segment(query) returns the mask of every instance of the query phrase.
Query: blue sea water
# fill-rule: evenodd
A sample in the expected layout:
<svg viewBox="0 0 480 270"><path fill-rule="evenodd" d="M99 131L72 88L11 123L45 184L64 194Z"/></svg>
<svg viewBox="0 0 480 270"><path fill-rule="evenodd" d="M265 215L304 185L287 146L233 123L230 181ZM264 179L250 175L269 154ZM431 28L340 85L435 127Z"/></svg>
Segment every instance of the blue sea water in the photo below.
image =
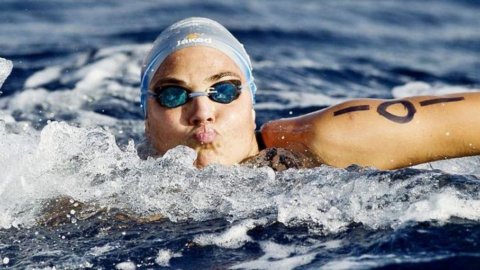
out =
<svg viewBox="0 0 480 270"><path fill-rule="evenodd" d="M12 61L13 69L0 90L0 265L2 269L339 269L478 269L480 265L480 157L473 157L436 162L394 171L356 168L339 169L323 166L313 169L276 172L268 168L227 167L215 165L199 170L191 165L196 155L186 148L177 147L159 159L139 160L134 146L143 138L143 123L138 95L140 63L158 33L174 21L191 16L206 16L221 22L244 44L252 59L258 90L256 109L258 126L268 120L299 115L353 98L394 98L420 94L437 94L472 91L480 87L480 2L463 0L389 1L364 0L328 1L219 1L122 1L2 0L0 4L0 57ZM54 224L41 225L49 214Z"/></svg>

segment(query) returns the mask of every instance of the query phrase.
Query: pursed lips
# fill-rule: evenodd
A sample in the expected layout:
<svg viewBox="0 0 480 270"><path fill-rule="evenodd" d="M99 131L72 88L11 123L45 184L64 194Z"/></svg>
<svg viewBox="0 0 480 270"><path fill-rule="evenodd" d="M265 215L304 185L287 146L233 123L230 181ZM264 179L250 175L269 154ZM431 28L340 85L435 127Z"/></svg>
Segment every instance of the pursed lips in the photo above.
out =
<svg viewBox="0 0 480 270"><path fill-rule="evenodd" d="M201 126L195 130L193 136L195 140L201 144L208 144L214 142L217 136L217 133L211 126L207 125L203 125Z"/></svg>

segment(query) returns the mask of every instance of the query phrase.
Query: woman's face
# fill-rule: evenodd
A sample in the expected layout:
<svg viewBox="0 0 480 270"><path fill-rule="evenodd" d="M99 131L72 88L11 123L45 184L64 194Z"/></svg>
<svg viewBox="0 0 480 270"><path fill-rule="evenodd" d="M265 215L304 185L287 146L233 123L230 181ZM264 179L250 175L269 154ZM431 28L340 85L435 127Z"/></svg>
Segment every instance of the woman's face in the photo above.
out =
<svg viewBox="0 0 480 270"><path fill-rule="evenodd" d="M194 149L197 153L196 166L202 167L212 163L224 164L228 165L238 163L248 157L258 153L258 146L254 134L255 126L253 106L251 100L251 95L243 74L233 60L220 51L213 48L202 46L184 48L177 51L168 56L158 69L150 85L150 91L154 92L162 87L173 85L180 86L192 92L204 92L214 84L224 81L241 81L243 89L238 99L228 104L223 104L210 100L206 95L194 98L182 106L174 108L166 108L159 105L155 98L149 97L146 124L146 134L151 143L160 154L164 154L168 150L179 145L185 145Z"/></svg>

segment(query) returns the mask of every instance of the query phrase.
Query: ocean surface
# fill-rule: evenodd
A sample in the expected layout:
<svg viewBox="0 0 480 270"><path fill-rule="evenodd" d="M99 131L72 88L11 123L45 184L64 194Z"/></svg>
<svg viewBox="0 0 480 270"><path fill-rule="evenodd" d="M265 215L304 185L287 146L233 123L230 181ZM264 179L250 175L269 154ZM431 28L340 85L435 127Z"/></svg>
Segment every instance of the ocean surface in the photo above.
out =
<svg viewBox="0 0 480 270"><path fill-rule="evenodd" d="M189 16L205 16L221 22L244 44L252 59L258 89L256 109L258 126L269 120L300 115L354 98L396 98L421 94L438 94L472 91L480 88L480 2L464 0L381 1L373 0L318 1L314 0L233 1L147 1L1 0L0 8L0 269L375 269L480 269L480 157L472 157L436 162L393 171L382 171L352 166L343 170L321 165L317 168L276 172L269 168L230 167L215 165L200 169L191 166L196 154L189 148L177 147L158 159L139 160L135 148L144 136L139 97L140 63L156 36L169 24Z"/></svg>

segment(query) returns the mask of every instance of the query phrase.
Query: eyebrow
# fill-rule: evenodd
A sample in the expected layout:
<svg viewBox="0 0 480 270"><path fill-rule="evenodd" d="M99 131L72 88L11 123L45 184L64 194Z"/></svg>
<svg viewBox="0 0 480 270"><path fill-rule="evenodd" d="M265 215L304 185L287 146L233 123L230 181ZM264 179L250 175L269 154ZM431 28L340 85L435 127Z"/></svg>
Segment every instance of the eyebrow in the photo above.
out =
<svg viewBox="0 0 480 270"><path fill-rule="evenodd" d="M166 84L184 85L187 84L182 80L170 77L168 77L160 79L154 83L154 87L155 86Z"/></svg>
<svg viewBox="0 0 480 270"><path fill-rule="evenodd" d="M237 79L241 80L241 78L238 74L233 72L228 71L226 72L221 72L217 74L215 74L205 79L205 81L212 82L218 81L219 80L225 77L230 77L228 76L239 78ZM160 79L153 84L155 89L155 86L167 84L182 85L186 85L186 82L182 80L172 77L166 77L161 79Z"/></svg>
<svg viewBox="0 0 480 270"><path fill-rule="evenodd" d="M233 72L228 71L226 72L221 72L217 74L213 75L206 79L206 81L213 82L217 81L223 78L224 77L230 77L228 76L239 78L237 79L241 80L241 78L238 74Z"/></svg>

